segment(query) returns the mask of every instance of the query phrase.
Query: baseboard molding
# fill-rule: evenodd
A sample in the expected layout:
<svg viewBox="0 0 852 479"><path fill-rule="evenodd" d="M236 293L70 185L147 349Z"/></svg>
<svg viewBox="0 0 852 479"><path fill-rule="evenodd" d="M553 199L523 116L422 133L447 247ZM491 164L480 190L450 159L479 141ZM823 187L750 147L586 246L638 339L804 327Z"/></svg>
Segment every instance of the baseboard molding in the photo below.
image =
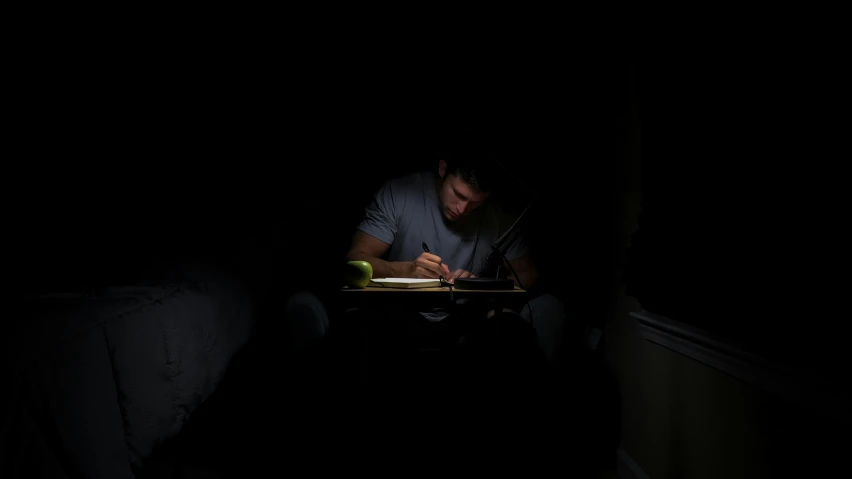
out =
<svg viewBox="0 0 852 479"><path fill-rule="evenodd" d="M639 323L642 336L647 340L686 356L785 399L799 405L816 410L846 422L852 424L852 414L844 400L826 391L802 373L750 353L700 329L668 318L644 311L630 313Z"/></svg>
<svg viewBox="0 0 852 479"><path fill-rule="evenodd" d="M633 459L629 455L628 453L621 448L618 448L617 453L617 467L616 471L617 475L620 479L650 479L649 477Z"/></svg>

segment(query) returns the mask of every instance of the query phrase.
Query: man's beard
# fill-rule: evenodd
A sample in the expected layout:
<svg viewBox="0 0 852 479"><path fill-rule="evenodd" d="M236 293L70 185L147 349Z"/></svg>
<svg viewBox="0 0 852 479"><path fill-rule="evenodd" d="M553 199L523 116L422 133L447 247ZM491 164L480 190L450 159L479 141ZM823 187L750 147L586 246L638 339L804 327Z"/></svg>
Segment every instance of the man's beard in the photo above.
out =
<svg viewBox="0 0 852 479"><path fill-rule="evenodd" d="M455 228L461 227L466 223L469 216L468 214L462 214L455 217L451 216L448 208L442 206L442 218L445 224L450 227Z"/></svg>

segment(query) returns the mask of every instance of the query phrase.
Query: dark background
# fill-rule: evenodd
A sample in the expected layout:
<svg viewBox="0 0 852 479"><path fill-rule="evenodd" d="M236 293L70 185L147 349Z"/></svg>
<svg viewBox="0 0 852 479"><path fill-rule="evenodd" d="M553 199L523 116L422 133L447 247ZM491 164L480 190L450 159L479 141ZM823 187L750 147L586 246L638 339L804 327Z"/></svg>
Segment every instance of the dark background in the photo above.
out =
<svg viewBox="0 0 852 479"><path fill-rule="evenodd" d="M752 34L748 38L732 33L730 43L708 41L661 47L657 53L642 55L637 75L641 101L642 159L642 212L630 251L627 276L628 293L639 298L644 308L731 339L745 349L827 377L845 369L844 336L832 333L839 325L832 317L842 308L837 273L848 268L848 247L841 239L838 220L844 216L840 195L844 188L837 157L844 150L837 132L846 103L831 46L816 49L788 39Z"/></svg>
<svg viewBox="0 0 852 479"><path fill-rule="evenodd" d="M16 131L25 147L10 172L13 205L16 292L82 288L134 281L141 275L155 275L190 257L212 265L249 264L253 282L274 283L283 290L307 283L337 287L340 260L367 201L384 180L419 167L435 167L432 153L463 127L486 133L509 171L518 177L517 194L506 196L522 207L529 199L528 185L540 199L527 218L548 285L590 318L601 315L605 293L601 287L610 273L609 227L614 190L611 178L617 155L618 117L627 102L627 51L573 58L568 71L547 55L519 51L512 54L428 61L395 75L378 74L382 62L347 71L344 64L322 68L271 66L246 59L161 63L157 69L125 64L108 71L83 62L56 63L32 81Z"/></svg>
<svg viewBox="0 0 852 479"><path fill-rule="evenodd" d="M496 46L484 40L433 52L348 47L343 41L317 53L315 39L277 47L219 48L200 40L193 46L130 49L99 39L94 50L53 42L14 70L19 84L6 90L12 107L3 180L7 261L5 292L16 297L34 292L79 290L165 277L191 258L208 267L237 269L273 301L306 284L331 292L337 284L337 268L364 206L383 180L431 163L429 153L455 129L467 127L490 131L509 168L541 198L528 221L547 288L565 301L573 319L603 327L623 272L628 292L648 310L735 339L747 348L826 376L846 377L844 322L848 252L843 195L848 188L835 167L848 161L848 146L835 146L847 108L839 75L840 56L766 38L745 42L715 31L702 45L674 33L651 44L651 24L612 37L608 29L585 36ZM641 181L641 217L625 259L618 234L630 220L623 207L629 186ZM626 149L631 128L639 129L640 151ZM640 103L638 125L627 122L630 100ZM641 177L630 176L632 157L641 163Z"/></svg>
<svg viewBox="0 0 852 479"><path fill-rule="evenodd" d="M824 365L825 352L837 350L828 334L810 333L807 347L788 348L789 342L820 324L836 325L830 316L843 289L827 272L842 274L849 258L842 248L841 178L829 167L840 159L833 144L842 107L835 62L829 56L782 43L652 43L637 32L635 37L596 35L582 45L488 48L476 43L446 50L408 52L411 62L390 49L359 54L342 46L323 56L298 52L272 58L268 49L169 50L162 54L69 54L60 43L41 56L25 57L9 137L16 140L4 174L11 263L7 292L22 293L128 282L191 256L213 264L249 263L252 280L282 289L315 280L332 289L337 267L364 205L383 180L431 162L429 154L454 129L466 127L490 131L510 170L541 198L528 218L547 284L586 322L602 324L614 280L626 266L628 290L649 310L740 340L765 354ZM622 209L625 185L642 182L642 213L627 265L614 232L627 220ZM624 150L628 128L639 128L641 152ZM626 121L631 93L640 106L638 127ZM630 155L641 160L641 178L626 177Z"/></svg>

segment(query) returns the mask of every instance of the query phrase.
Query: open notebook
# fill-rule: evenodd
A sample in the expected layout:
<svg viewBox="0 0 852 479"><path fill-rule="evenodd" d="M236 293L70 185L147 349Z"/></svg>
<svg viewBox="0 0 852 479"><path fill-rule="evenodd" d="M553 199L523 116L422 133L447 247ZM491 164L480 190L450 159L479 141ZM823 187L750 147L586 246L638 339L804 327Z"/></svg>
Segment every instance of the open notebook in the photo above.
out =
<svg viewBox="0 0 852 479"><path fill-rule="evenodd" d="M404 278L373 278L371 281L371 286L395 288L404 288L408 289L413 288L421 288L440 287L446 284L439 279L426 279Z"/></svg>

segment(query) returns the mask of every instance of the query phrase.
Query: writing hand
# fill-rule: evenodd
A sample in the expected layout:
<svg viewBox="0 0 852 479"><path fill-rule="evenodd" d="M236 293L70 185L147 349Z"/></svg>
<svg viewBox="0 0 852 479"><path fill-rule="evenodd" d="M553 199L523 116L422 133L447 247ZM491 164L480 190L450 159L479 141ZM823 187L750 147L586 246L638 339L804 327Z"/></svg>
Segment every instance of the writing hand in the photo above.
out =
<svg viewBox="0 0 852 479"><path fill-rule="evenodd" d="M453 283L456 279L463 278L461 279L468 278L476 278L476 276L469 272L463 269L457 269L447 276L444 276L448 282Z"/></svg>
<svg viewBox="0 0 852 479"><path fill-rule="evenodd" d="M445 278L450 275L449 269L442 262L441 258L431 253L424 252L416 259L412 263L412 271L411 276L415 278L430 278L435 279L444 276Z"/></svg>

